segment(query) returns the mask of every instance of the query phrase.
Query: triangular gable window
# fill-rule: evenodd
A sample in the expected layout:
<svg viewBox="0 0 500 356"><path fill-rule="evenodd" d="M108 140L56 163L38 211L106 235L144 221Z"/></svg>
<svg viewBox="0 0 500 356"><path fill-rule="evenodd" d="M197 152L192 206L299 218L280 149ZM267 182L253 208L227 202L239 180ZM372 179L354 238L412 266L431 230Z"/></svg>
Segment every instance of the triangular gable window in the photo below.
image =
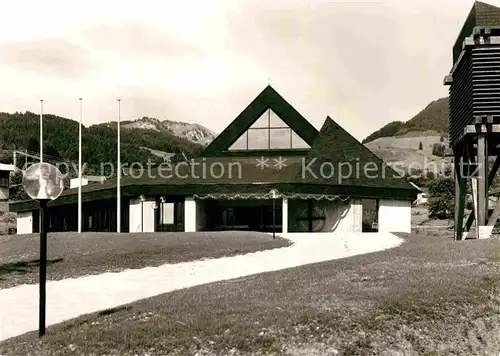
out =
<svg viewBox="0 0 500 356"><path fill-rule="evenodd" d="M251 128L266 128L268 127L269 119L268 111L270 111L271 110L267 110L267 111L263 113L259 119L253 124L252 124Z"/></svg>
<svg viewBox="0 0 500 356"><path fill-rule="evenodd" d="M292 137L292 148L300 148L304 149L309 148L311 147L299 136L294 132L291 133Z"/></svg>
<svg viewBox="0 0 500 356"><path fill-rule="evenodd" d="M253 150L300 149L307 149L311 147L295 132L275 113L270 108L262 114L260 118L229 147L228 151Z"/></svg>
<svg viewBox="0 0 500 356"><path fill-rule="evenodd" d="M271 110L270 109L268 110L269 116L269 126L272 128L288 128L288 125L276 114Z"/></svg>

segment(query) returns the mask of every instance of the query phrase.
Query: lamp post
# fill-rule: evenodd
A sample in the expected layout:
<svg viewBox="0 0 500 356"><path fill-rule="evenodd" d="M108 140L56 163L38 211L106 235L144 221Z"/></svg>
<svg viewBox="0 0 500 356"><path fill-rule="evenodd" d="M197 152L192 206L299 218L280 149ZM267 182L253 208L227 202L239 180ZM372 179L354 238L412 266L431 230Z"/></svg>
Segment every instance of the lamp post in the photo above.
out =
<svg viewBox="0 0 500 356"><path fill-rule="evenodd" d="M38 201L40 205L40 261L39 284L39 337L45 336L46 302L46 278L47 256L47 220L46 207L48 202L57 198L62 192L64 188L64 184L61 173L58 168L47 163L38 163L29 167L23 174L23 187L28 196L33 199Z"/></svg>
<svg viewBox="0 0 500 356"><path fill-rule="evenodd" d="M272 211L273 221L272 225L273 239L275 239L275 202L278 194L279 194L277 190L276 189L272 189L270 192L270 194L273 200L273 207Z"/></svg>

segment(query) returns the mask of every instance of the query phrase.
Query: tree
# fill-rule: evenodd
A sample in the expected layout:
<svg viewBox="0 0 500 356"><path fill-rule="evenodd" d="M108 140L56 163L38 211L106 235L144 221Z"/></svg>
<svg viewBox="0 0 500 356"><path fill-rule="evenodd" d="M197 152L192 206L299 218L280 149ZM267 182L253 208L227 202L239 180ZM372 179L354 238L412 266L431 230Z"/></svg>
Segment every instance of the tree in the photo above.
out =
<svg viewBox="0 0 500 356"><path fill-rule="evenodd" d="M13 155L11 151L5 151L0 149L0 163L8 164L12 164L13 162Z"/></svg>
<svg viewBox="0 0 500 356"><path fill-rule="evenodd" d="M425 178L427 182L426 181L426 186L428 186L429 182L433 181L435 179L435 175L434 172L430 171L429 171L426 172L426 176Z"/></svg>
<svg viewBox="0 0 500 356"><path fill-rule="evenodd" d="M395 121L386 125L377 131L373 133L363 140L362 143L365 144L374 140L381 137L389 137L396 136L400 130L404 125L404 123L400 121Z"/></svg>
<svg viewBox="0 0 500 356"><path fill-rule="evenodd" d="M446 147L444 144L440 143L434 143L432 147L432 154L439 157L444 157L446 152Z"/></svg>
<svg viewBox="0 0 500 356"><path fill-rule="evenodd" d="M419 143L418 150L423 150L423 143L420 141Z"/></svg>
<svg viewBox="0 0 500 356"><path fill-rule="evenodd" d="M9 198L11 201L15 201L26 200L30 199L27 194L26 194L22 185L23 175L22 171L20 170L16 170L10 173L10 181Z"/></svg>
<svg viewBox="0 0 500 356"><path fill-rule="evenodd" d="M155 160L156 156L141 147L172 153L185 152L188 156L199 152L203 149L201 145L191 142L185 138L176 136L170 132L141 129L127 129L122 131L122 162L147 164L149 158ZM11 114L0 112L0 149L7 150L34 151L37 155L39 151L39 115L29 112ZM44 153L47 157L54 156L53 162L78 161L78 122L53 115L47 114L44 117ZM95 171L99 171L102 163L108 163L116 164L116 155L117 139L116 124L102 124L82 128L83 161Z"/></svg>
<svg viewBox="0 0 500 356"><path fill-rule="evenodd" d="M44 143L43 152L44 156L47 155L57 159L61 159L59 152L50 144Z"/></svg>
<svg viewBox="0 0 500 356"><path fill-rule="evenodd" d="M39 150L39 141L34 137L30 135L30 136L25 139L24 146L29 151L38 152Z"/></svg>
<svg viewBox="0 0 500 356"><path fill-rule="evenodd" d="M448 175L444 176L441 176L433 180L429 185L429 199L428 203L429 209L429 217L439 219L449 219L454 217L454 198L455 192L454 179Z"/></svg>

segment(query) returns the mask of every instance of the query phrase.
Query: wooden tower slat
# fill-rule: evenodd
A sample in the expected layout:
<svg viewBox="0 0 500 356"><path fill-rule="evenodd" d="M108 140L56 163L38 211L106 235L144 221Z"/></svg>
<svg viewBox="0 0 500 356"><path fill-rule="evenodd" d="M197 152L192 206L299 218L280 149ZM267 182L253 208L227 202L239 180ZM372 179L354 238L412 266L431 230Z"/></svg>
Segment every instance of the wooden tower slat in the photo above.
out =
<svg viewBox="0 0 500 356"><path fill-rule="evenodd" d="M456 240L462 240L470 230L474 221L476 226L475 237L488 236L500 215L500 198L495 208L490 214L488 205L489 189L500 166L500 8L481 2L476 2L468 16L453 50L453 67L449 75L445 77L444 83L449 86L450 108L450 123L449 128L450 146L453 151L455 176L455 218L454 235ZM464 225L465 205L468 184L470 185L473 202L473 210ZM488 163L490 156L497 156L491 170Z"/></svg>

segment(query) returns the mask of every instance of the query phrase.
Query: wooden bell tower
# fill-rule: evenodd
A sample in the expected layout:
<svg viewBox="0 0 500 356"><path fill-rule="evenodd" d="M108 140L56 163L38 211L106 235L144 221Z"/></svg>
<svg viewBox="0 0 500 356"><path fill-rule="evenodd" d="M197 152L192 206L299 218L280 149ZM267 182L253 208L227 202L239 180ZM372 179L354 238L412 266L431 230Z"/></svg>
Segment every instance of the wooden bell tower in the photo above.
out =
<svg viewBox="0 0 500 356"><path fill-rule="evenodd" d="M500 165L500 8L481 2L476 2L468 16L453 50L453 67L449 75L445 77L444 83L449 86L450 118L449 135L454 157L455 187L455 223L454 234L455 240L473 237L467 234L475 221L475 238L483 238L489 236L500 214L500 198L493 212L489 210L489 188L493 181ZM472 196L473 210L464 223L465 203L468 189Z"/></svg>

